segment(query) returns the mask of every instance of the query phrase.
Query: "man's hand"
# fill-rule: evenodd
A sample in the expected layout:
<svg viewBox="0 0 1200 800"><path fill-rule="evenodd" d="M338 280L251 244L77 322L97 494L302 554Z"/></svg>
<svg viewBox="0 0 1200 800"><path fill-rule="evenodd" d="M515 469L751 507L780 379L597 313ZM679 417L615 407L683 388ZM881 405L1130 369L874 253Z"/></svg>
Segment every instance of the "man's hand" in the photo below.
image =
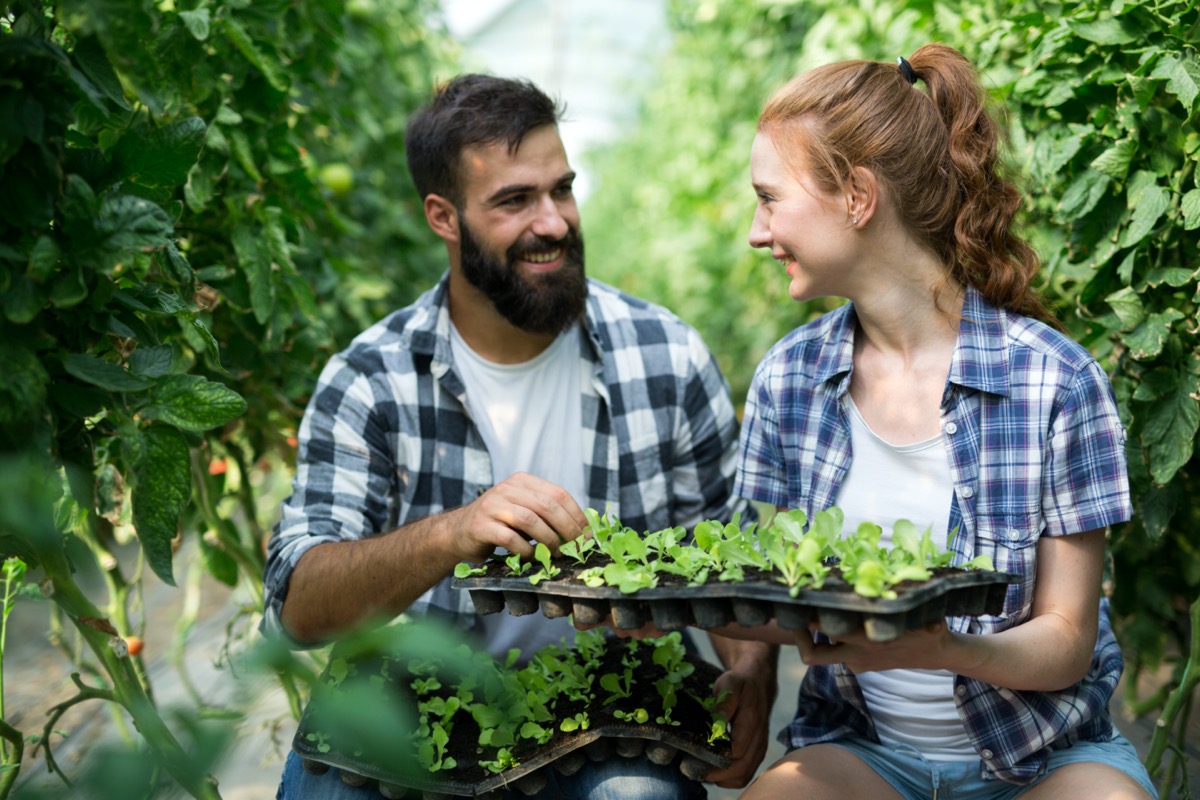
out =
<svg viewBox="0 0 1200 800"><path fill-rule="evenodd" d="M476 563L486 560L499 547L528 559L533 557L534 546L530 541L546 544L555 553L561 544L580 535L587 525L587 519L582 510L566 490L550 482L526 473L518 472L494 486L468 505L447 513L454 531L450 541L458 560Z"/></svg>
<svg viewBox="0 0 1200 800"><path fill-rule="evenodd" d="M737 654L730 662L730 653L722 654L725 661L733 665L714 682L714 695L726 690L731 693L715 708L730 721L732 763L727 768L711 770L705 780L725 788L741 788L749 783L765 756L768 746L770 713L777 693L776 665L778 647L760 644L739 643L734 647Z"/></svg>

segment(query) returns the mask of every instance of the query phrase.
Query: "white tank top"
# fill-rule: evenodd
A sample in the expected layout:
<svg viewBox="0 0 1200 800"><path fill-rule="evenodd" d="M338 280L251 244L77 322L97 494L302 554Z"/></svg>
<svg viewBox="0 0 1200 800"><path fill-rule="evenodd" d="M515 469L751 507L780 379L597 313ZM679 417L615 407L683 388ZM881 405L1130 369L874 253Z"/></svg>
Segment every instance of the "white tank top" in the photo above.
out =
<svg viewBox="0 0 1200 800"><path fill-rule="evenodd" d="M488 361L472 350L451 324L451 347L456 369L465 386L468 412L487 446L492 465L493 483L499 483L516 472L526 472L565 488L582 508L588 503L584 473L581 382L586 365L581 357L582 329L578 324L561 333L541 354L521 364L500 364ZM565 638L570 645L576 631L565 618L549 619L538 613L518 617L504 612L481 617L489 654L502 661L512 646L522 650L521 664L536 650Z"/></svg>
<svg viewBox="0 0 1200 800"><path fill-rule="evenodd" d="M907 519L922 531L931 525L933 541L941 548L946 549L953 483L943 437L939 435L925 441L903 446L892 445L874 434L847 393L845 400L849 412L853 458L839 493L837 504L845 513L845 531L854 531L864 520L883 527L882 545L890 547L893 526L898 519ZM966 733L953 699L953 674L944 670L901 669L862 673L857 677L881 742L889 745L908 744L932 761L971 761L979 758Z"/></svg>

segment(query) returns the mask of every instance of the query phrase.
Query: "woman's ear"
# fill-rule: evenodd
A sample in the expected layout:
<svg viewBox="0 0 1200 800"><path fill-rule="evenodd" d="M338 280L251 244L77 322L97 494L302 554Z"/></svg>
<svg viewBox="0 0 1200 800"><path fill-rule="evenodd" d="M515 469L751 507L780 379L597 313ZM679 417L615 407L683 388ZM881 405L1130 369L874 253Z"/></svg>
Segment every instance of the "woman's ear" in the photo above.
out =
<svg viewBox="0 0 1200 800"><path fill-rule="evenodd" d="M877 178L872 171L864 167L854 167L849 177L846 196L848 215L852 227L860 227L870 221L877 211L880 200L880 186Z"/></svg>
<svg viewBox="0 0 1200 800"><path fill-rule="evenodd" d="M459 239L459 228L458 209L452 202L442 196L431 193L425 197L423 206L426 220L433 232L445 241L458 243Z"/></svg>

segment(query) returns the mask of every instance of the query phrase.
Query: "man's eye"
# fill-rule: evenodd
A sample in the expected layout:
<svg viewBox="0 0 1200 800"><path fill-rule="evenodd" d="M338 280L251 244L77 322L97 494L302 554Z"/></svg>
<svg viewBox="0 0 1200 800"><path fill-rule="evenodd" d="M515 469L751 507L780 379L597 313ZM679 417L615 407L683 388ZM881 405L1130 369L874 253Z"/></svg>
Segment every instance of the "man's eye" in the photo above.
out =
<svg viewBox="0 0 1200 800"><path fill-rule="evenodd" d="M561 198L566 198L572 196L573 192L573 186L568 184L555 188L555 195Z"/></svg>

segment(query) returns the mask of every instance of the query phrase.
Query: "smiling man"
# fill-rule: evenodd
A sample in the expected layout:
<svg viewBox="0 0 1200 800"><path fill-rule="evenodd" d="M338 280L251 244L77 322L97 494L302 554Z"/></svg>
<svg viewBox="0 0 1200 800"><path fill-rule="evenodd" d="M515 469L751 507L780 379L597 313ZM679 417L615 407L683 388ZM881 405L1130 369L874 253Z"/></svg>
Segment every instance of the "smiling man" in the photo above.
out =
<svg viewBox="0 0 1200 800"><path fill-rule="evenodd" d="M561 108L530 83L470 74L451 81L409 122L408 163L430 227L445 243L449 269L441 281L412 304L367 329L325 367L301 426L296 479L267 554L264 630L308 645L327 641L360 624L390 619L403 612L451 620L499 659L513 646L527 654L575 633L565 619L474 614L468 594L449 587L455 564L482 561L498 549L530 557L537 542L552 548L583 533L585 506L609 511L632 529L647 531L750 513L731 493L737 427L727 384L697 332L663 309L586 278L571 168L557 130ZM745 786L766 752L766 725L775 688L773 648L716 637L713 643L726 667L717 688L728 689L735 763L708 777L722 786ZM637 758L590 764L571 778L555 775L539 798L702 798L706 791L674 769ZM305 773L291 753L279 797L368 798L374 790L345 786L331 771L319 776Z"/></svg>

